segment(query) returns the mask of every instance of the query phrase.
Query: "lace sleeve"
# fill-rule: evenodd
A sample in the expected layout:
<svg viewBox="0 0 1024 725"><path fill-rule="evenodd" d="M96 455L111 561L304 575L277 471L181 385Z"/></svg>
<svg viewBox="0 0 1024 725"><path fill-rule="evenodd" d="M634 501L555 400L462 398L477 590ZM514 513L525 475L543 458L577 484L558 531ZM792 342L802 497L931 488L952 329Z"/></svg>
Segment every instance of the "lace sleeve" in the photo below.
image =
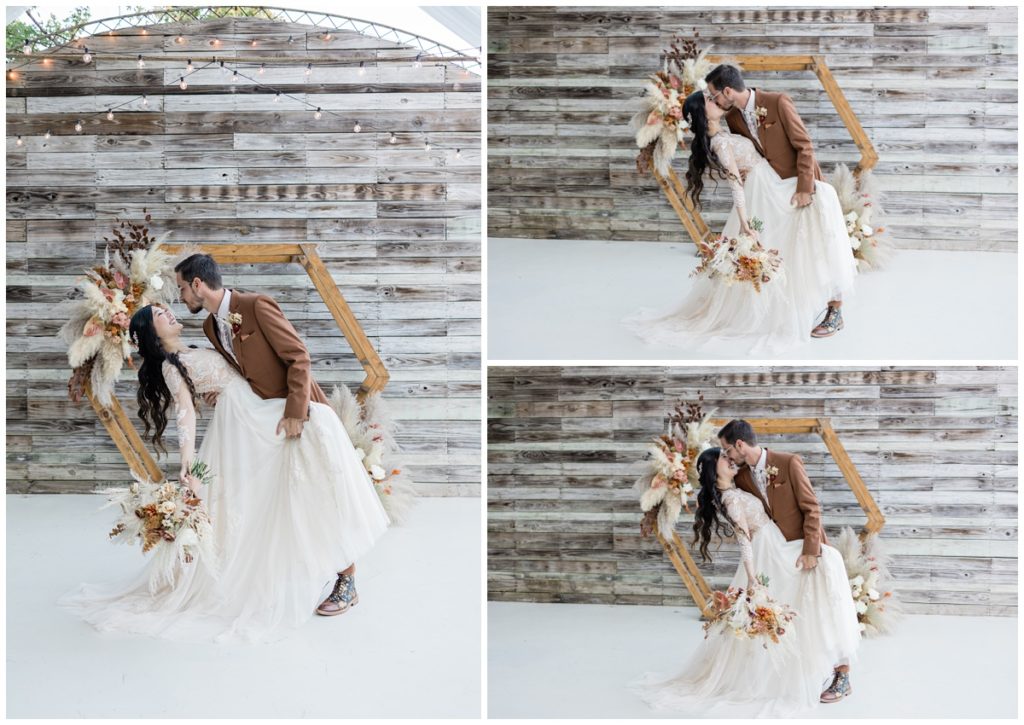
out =
<svg viewBox="0 0 1024 725"><path fill-rule="evenodd" d="M753 557L752 540L749 524L741 502L736 495L724 497L724 501L729 517L733 524L736 531L736 537L739 545L741 556L741 562L751 582L755 580L755 573L753 569Z"/></svg>
<svg viewBox="0 0 1024 725"><path fill-rule="evenodd" d="M193 461L195 449L196 413L189 389L177 368L166 361L163 365L164 377L173 398L175 407L178 442L182 470L187 470Z"/></svg>
<svg viewBox="0 0 1024 725"><path fill-rule="evenodd" d="M742 182L734 152L727 136L723 132L713 136L712 143L719 160L727 171L727 179L733 198L733 203L737 210L741 222L746 222L745 196Z"/></svg>

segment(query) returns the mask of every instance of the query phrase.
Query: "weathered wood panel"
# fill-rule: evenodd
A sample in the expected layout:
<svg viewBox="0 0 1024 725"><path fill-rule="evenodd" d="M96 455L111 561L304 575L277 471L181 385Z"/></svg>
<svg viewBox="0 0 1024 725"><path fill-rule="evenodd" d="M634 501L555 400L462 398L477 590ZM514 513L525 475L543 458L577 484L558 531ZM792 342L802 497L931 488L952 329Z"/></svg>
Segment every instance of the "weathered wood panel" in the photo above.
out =
<svg viewBox="0 0 1024 725"><path fill-rule="evenodd" d="M127 468L87 403L75 406L66 400L67 367L62 344L56 337L80 271L102 258L102 240L116 217L140 218L148 208L157 231L171 230L173 241L213 243L319 243L320 255L392 374L384 396L391 398L411 471L425 495L480 495L480 83L443 63L413 68L414 55L392 42L345 32L327 42L310 29L260 20L225 19L199 25L131 28L85 41L97 58L92 65L38 59L7 79L7 487L10 492L86 492L127 478ZM327 389L336 384L358 385L363 373L301 266L246 265L227 270L226 284L273 294L309 344L316 379ZM318 121L304 107L243 83L231 84L215 69L195 74L184 91L175 84L187 57L207 53L215 36L222 56L244 61L251 54L327 60L408 57L408 63L367 63L365 75L353 67L323 65L305 81L302 64L268 69L263 80L331 112ZM118 391L128 414L137 420L133 376L127 371ZM112 121L94 114L143 94L149 104L136 100L117 111ZM146 53L146 69L106 54ZM188 318L186 336L204 341L198 318ZM72 129L78 117L86 120L81 134Z"/></svg>
<svg viewBox="0 0 1024 725"><path fill-rule="evenodd" d="M628 124L645 77L660 66L659 55L673 33L694 34L717 54L822 54L881 158L875 174L887 196L888 230L903 248L1017 251L1017 8L940 8L730 9L666 7L662 8L489 7L488 106L488 230L495 237L677 241L688 237L653 177L638 175L633 162L637 152ZM826 174L840 161L853 167L860 155L817 79L809 72L747 72L750 85L789 92L814 139L817 156ZM712 229L720 229L728 209L728 190L710 185L704 215ZM685 170L685 153L675 164Z"/></svg>
<svg viewBox="0 0 1024 725"><path fill-rule="evenodd" d="M651 439L663 431L666 413L681 396L693 401L702 392L707 410L719 417L828 417L886 518L882 535L894 557L893 569L901 596L911 612L1016 616L1018 507L1018 388L1016 367L671 368L649 367L490 367L488 378L488 523L489 597L495 600L616 603L689 604L693 602L657 541L639 537L640 511L632 485L638 473L637 463ZM833 537L843 525L862 526L865 516L818 435L767 436L766 445L801 454L822 505L827 533ZM739 551L728 541L701 570L713 588L723 587L736 570ZM693 535L685 513L679 534L688 544Z"/></svg>

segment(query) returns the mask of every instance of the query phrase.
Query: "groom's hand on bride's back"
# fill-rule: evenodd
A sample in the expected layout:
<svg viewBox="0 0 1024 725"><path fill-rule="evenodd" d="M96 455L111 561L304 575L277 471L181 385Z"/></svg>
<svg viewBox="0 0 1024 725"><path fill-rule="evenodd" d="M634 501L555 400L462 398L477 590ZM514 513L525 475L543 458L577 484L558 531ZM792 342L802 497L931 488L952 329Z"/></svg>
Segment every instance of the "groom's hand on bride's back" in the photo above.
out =
<svg viewBox="0 0 1024 725"><path fill-rule="evenodd" d="M304 423L303 419L283 417L278 423L276 433L278 436L283 430L287 438L300 438L303 429Z"/></svg>

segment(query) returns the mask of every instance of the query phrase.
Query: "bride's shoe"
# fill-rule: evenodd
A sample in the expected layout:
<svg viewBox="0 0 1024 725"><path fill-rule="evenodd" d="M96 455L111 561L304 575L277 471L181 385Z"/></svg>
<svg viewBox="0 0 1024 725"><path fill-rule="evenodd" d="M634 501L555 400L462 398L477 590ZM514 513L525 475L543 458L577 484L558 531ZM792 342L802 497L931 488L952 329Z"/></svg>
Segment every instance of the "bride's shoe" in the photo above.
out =
<svg viewBox="0 0 1024 725"><path fill-rule="evenodd" d="M829 305L825 318L811 331L811 336L817 338L823 338L832 336L844 328L844 322L842 317L841 308Z"/></svg>
<svg viewBox="0 0 1024 725"><path fill-rule="evenodd" d="M835 670L832 683L821 695L820 702L825 703L834 703L852 694L852 689L850 685L848 671L843 671Z"/></svg>
<svg viewBox="0 0 1024 725"><path fill-rule="evenodd" d="M316 613L325 616L334 616L344 613L357 604L359 600L354 583L354 576L350 574L339 574L332 593L318 606Z"/></svg>

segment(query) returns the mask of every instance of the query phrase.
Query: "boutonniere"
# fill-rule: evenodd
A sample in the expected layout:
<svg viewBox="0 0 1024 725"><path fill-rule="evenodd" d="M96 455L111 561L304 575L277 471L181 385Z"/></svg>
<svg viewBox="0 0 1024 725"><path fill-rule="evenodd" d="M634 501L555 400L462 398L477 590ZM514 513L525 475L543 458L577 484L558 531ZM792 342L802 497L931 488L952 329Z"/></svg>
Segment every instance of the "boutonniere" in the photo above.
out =
<svg viewBox="0 0 1024 725"><path fill-rule="evenodd" d="M755 116L757 120L757 123L760 128L764 128L766 124L766 120L768 113L767 107L756 106L755 109Z"/></svg>
<svg viewBox="0 0 1024 725"><path fill-rule="evenodd" d="M775 466L769 466L765 469L767 474L769 482L774 488L782 484L776 482L779 474L779 469Z"/></svg>
<svg viewBox="0 0 1024 725"><path fill-rule="evenodd" d="M243 318L241 314L236 312L233 312L228 315L228 322L231 327L232 334L237 335L240 331Z"/></svg>

